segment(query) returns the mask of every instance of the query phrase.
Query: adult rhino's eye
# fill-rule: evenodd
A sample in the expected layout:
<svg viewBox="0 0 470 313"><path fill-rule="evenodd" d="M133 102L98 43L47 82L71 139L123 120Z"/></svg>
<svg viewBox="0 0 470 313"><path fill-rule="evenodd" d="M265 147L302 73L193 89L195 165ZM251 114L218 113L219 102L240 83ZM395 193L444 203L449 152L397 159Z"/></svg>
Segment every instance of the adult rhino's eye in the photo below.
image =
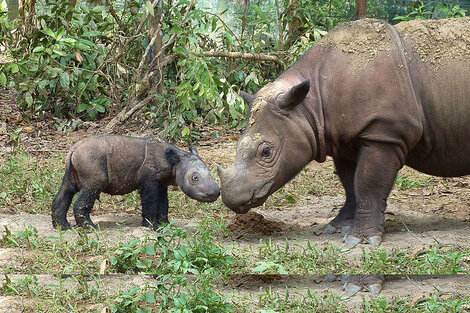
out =
<svg viewBox="0 0 470 313"><path fill-rule="evenodd" d="M267 158L271 157L271 149L268 147L264 147L261 154L262 158Z"/></svg>
<svg viewBox="0 0 470 313"><path fill-rule="evenodd" d="M196 181L200 180L199 179L198 175L193 175L192 177L192 181L196 182Z"/></svg>

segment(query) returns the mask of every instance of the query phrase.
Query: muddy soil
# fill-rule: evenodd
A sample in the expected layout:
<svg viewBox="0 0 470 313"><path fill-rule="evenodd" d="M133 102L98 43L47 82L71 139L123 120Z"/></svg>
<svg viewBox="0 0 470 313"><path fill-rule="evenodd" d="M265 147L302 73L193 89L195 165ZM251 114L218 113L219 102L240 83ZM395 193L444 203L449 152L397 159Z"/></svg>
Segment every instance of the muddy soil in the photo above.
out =
<svg viewBox="0 0 470 313"><path fill-rule="evenodd" d="M448 179L432 178L432 182L426 186L403 190L395 188L390 196L386 217L386 233L381 247L387 251L398 249L414 250L431 245L470 247L470 177ZM226 208L218 214L226 220L228 231L220 236L221 245L256 249L267 239L281 246L286 244L286 239L304 247L308 242L326 246L331 243L341 246L343 242L340 234L327 235L322 233L323 228L336 214L344 201L344 194L336 177L336 184L327 184L328 191L319 196L314 194L298 198L295 202L281 206L271 201L245 215L237 215ZM285 292L285 286L304 294L308 287L311 291L344 293L340 280L325 280L323 276L236 275L219 285L222 292L248 298L250 294L258 294L263 287L271 287L280 292ZM44 122L24 122L19 118L15 120L1 120L2 126L13 123L24 128L20 138L25 151L41 155L45 158L51 157L50 151L64 154L74 141L89 135L100 132L100 125L92 123L81 127L70 135L57 131L51 126L44 126ZM430 294L457 293L470 295L470 277L465 275L448 276L415 276L409 277L387 276L381 295L387 298L404 297L415 299ZM116 212L107 203L101 203L92 214L93 221L98 224L101 238L108 242L123 242L152 233L148 228L141 227L141 218L138 210L132 213ZM56 236L59 232L52 228L50 214L28 214L9 207L0 207L0 230L7 226L11 230L22 230L29 225L34 226L42 237ZM228 135L220 138L200 142L197 147L202 157L210 164L219 163L226 166L235 158L236 135ZM0 249L0 272L13 266L21 269L23 249ZM107 277L114 293L119 289L151 280L151 278L128 275L124 277ZM306 177L332 177L333 162L329 159L321 164L313 163L308 166ZM175 220L177 225L191 230L201 219L178 216L170 209L170 219ZM0 137L0 161L14 149L5 144L13 138L4 132ZM355 259L362 254L362 249L369 250L374 248L364 245L350 249L347 258ZM0 297L0 308L1 312L19 300L14 297ZM363 296L373 297L367 293L346 297L353 307L360 304ZM286 188L292 195L303 181L290 182ZM47 282L56 279L54 275L45 275L38 278ZM413 175L420 175L406 167L401 173ZM151 129L138 135L153 135ZM73 217L69 214L69 221L73 222Z"/></svg>

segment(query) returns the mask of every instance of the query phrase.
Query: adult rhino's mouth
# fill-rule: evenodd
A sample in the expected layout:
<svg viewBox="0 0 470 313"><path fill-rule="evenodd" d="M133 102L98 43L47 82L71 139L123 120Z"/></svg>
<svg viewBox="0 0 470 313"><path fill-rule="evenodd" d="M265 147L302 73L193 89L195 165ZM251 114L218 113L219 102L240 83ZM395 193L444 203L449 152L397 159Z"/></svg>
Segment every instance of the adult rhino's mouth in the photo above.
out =
<svg viewBox="0 0 470 313"><path fill-rule="evenodd" d="M251 208L257 207L261 205L267 200L268 196L267 194L266 196L258 198L256 198L256 197L249 200L249 201L235 209L236 208L231 208L235 213L240 214L244 214L248 212Z"/></svg>
<svg viewBox="0 0 470 313"><path fill-rule="evenodd" d="M222 200L224 204L237 214L243 214L247 213L250 209L261 205L264 203L271 193L271 189L274 184L274 178L263 183L261 187L253 189L250 193L249 189L251 188L246 188L250 182L244 182L244 188L236 188L237 185L232 180L227 184L222 184L222 188L221 192L222 196Z"/></svg>

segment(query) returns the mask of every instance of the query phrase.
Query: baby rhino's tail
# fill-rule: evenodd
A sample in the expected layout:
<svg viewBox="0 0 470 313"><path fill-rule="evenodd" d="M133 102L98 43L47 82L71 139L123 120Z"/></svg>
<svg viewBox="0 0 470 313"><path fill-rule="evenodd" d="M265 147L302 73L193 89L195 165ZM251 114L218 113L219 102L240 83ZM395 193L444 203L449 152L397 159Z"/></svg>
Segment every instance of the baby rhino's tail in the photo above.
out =
<svg viewBox="0 0 470 313"><path fill-rule="evenodd" d="M53 227L57 227L58 224L63 230L70 228L70 224L68 222L66 218L67 212L72 201L73 197L78 190L76 185L72 181L72 177L73 165L71 161L72 154L75 149L73 147L68 153L66 159L66 170L62 180L62 183L60 188L52 203L52 210L51 214L52 218L52 223Z"/></svg>

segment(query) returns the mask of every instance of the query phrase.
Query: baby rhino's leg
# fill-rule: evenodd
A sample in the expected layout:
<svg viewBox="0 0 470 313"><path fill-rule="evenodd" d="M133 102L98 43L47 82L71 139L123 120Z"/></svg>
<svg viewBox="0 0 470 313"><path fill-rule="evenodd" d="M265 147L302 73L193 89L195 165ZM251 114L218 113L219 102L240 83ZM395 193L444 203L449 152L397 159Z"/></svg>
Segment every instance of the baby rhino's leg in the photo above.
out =
<svg viewBox="0 0 470 313"><path fill-rule="evenodd" d="M55 229L59 225L62 230L69 229L70 225L66 218L67 212L69 208L76 191L72 189L72 187L64 176L61 187L59 191L55 197L52 204L52 213L51 211L52 219L52 224Z"/></svg>
<svg viewBox="0 0 470 313"><path fill-rule="evenodd" d="M155 229L159 227L158 214L158 193L160 185L158 181L145 181L139 189L139 193L141 197L142 209L142 226L150 227Z"/></svg>
<svg viewBox="0 0 470 313"><path fill-rule="evenodd" d="M169 223L168 214L169 205L168 198L168 187L160 184L158 192L158 207L157 218L159 223Z"/></svg>
<svg viewBox="0 0 470 313"><path fill-rule="evenodd" d="M91 226L96 228L96 225L91 221L90 214L95 201L99 198L100 191L96 190L86 189L82 189L79 194L75 202L73 207L75 219L78 226Z"/></svg>

